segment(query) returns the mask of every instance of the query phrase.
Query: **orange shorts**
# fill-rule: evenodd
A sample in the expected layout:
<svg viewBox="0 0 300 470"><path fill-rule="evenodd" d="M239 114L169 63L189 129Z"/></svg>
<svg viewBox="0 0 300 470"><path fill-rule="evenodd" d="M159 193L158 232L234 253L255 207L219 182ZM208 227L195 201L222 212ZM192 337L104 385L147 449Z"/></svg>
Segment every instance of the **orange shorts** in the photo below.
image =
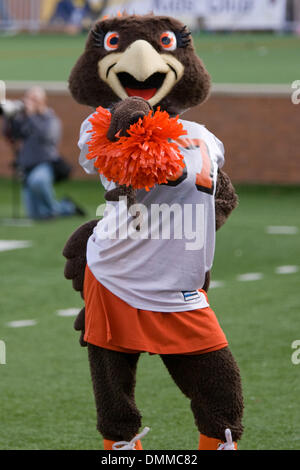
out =
<svg viewBox="0 0 300 470"><path fill-rule="evenodd" d="M104 287L94 276L88 267L86 267L84 284L85 314L85 341L94 345L104 348L127 353L148 352L152 354L198 354L225 348L228 344L225 335L221 328L213 311L210 307L188 311L165 313L137 309L129 305Z"/></svg>

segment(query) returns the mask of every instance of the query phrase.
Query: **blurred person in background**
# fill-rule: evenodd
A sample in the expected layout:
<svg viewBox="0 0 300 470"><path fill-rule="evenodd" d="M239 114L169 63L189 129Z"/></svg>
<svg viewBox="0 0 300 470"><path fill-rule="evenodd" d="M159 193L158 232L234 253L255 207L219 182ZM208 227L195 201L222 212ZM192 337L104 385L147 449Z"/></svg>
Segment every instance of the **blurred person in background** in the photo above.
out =
<svg viewBox="0 0 300 470"><path fill-rule="evenodd" d="M60 159L58 148L61 135L61 124L54 111L47 106L47 99L45 91L38 87L33 87L26 93L22 102L13 102L7 104L7 108L2 104L5 121L4 134L14 146L17 157L17 165L22 175L23 185L23 198L28 218L43 220L60 216L85 215L84 211L73 202L69 197L59 201L55 198L53 185L55 177L53 163Z"/></svg>
<svg viewBox="0 0 300 470"><path fill-rule="evenodd" d="M13 28L13 22L11 17L7 9L7 1L5 0L0 0L0 22L2 25L3 30L5 31L9 30Z"/></svg>
<svg viewBox="0 0 300 470"><path fill-rule="evenodd" d="M55 11L50 22L52 24L56 24L63 23L65 26L65 31L71 34L75 34L79 32L83 29L89 29L93 21L96 21L108 4L108 0L60 0L57 4Z"/></svg>
<svg viewBox="0 0 300 470"><path fill-rule="evenodd" d="M75 9L75 7L72 1L73 0L60 0L57 4L53 15L51 19L51 23L58 23L62 22L66 24L68 24Z"/></svg>
<svg viewBox="0 0 300 470"><path fill-rule="evenodd" d="M286 5L286 23L284 31L289 33L291 32L300 35L300 0L287 0Z"/></svg>
<svg viewBox="0 0 300 470"><path fill-rule="evenodd" d="M300 0L293 0L293 12L294 30L298 36L299 34L300 36Z"/></svg>
<svg viewBox="0 0 300 470"><path fill-rule="evenodd" d="M91 28L92 24L100 18L103 12L107 6L109 2L109 0L86 0L85 4L85 8L83 13L83 17L81 21L81 25L83 29L87 31Z"/></svg>

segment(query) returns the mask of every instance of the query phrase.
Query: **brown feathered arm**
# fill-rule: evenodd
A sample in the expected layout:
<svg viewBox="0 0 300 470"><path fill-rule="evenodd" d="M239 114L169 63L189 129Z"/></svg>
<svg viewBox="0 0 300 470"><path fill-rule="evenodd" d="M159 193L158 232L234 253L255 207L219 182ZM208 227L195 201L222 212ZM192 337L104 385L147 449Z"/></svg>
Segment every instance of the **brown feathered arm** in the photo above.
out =
<svg viewBox="0 0 300 470"><path fill-rule="evenodd" d="M233 210L237 207L238 203L238 197L233 186L229 177L225 172L219 169L218 174L216 190L215 197L215 203L216 225L216 230L222 227Z"/></svg>
<svg viewBox="0 0 300 470"><path fill-rule="evenodd" d="M218 173L216 189L215 198L215 206L216 226L216 230L220 229L224 224L231 213L238 205L238 197L233 186L229 177L225 172L219 169ZM203 289L207 292L209 288L210 282L210 270L206 274Z"/></svg>
<svg viewBox="0 0 300 470"><path fill-rule="evenodd" d="M67 260L65 266L64 274L67 279L72 280L73 288L80 293L83 299L83 292L84 278L86 263L86 248L88 239L92 233L94 228L97 224L99 220L93 220L86 223L77 229L68 240L63 251L63 255ZM84 340L85 316L85 308L82 308L75 320L74 327L76 331L81 331L80 342L81 346L86 346L86 342Z"/></svg>

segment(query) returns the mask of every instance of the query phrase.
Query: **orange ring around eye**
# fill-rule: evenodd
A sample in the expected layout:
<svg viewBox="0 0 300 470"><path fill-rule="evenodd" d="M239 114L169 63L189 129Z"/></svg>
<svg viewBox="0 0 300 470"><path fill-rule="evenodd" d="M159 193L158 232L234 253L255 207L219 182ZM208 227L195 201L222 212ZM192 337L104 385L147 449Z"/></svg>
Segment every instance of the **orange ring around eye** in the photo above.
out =
<svg viewBox="0 0 300 470"><path fill-rule="evenodd" d="M160 37L160 42L161 46L165 49L172 50L176 49L177 44L176 43L176 38L175 34L171 31L166 31L162 33ZM164 40L165 38L165 42Z"/></svg>
<svg viewBox="0 0 300 470"><path fill-rule="evenodd" d="M119 40L118 42L119 36L120 35L116 32L108 32L105 37L104 42L104 46L106 50L115 50L117 49L119 45ZM110 42L115 39L117 39L118 40L112 43Z"/></svg>

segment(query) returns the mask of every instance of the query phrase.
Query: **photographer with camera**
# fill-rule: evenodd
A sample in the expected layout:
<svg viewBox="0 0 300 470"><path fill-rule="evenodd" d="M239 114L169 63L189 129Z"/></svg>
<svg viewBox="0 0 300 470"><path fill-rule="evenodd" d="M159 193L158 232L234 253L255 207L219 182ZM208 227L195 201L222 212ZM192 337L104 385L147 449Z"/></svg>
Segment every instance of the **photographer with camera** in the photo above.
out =
<svg viewBox="0 0 300 470"><path fill-rule="evenodd" d="M33 86L25 95L22 101L8 101L1 106L3 115L5 120L4 133L14 147L17 159L16 163L21 173L23 182L23 197L28 217L34 219L47 219L60 216L85 215L84 211L73 202L69 197L59 201L55 199L53 184L55 180L55 164L61 160L58 151L58 145L61 135L61 123L52 109L48 108L46 94L42 88Z"/></svg>

